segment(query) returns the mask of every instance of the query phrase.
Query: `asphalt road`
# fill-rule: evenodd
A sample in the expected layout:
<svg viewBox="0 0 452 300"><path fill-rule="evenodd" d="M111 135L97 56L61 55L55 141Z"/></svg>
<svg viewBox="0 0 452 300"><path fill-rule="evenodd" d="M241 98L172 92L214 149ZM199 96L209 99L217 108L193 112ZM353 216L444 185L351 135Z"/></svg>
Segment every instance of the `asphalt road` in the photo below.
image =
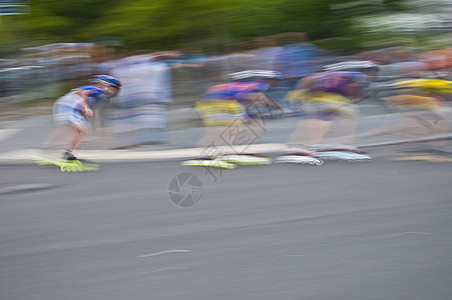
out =
<svg viewBox="0 0 452 300"><path fill-rule="evenodd" d="M420 162L390 162L379 156L373 163L327 163L322 166L281 165L240 167L234 170L214 171L201 168L185 168L174 162L123 164L105 164L95 173L62 173L54 167L22 166L0 166L0 299L85 299L367 299L423 299L448 300L452 298L452 175L451 163L439 164ZM196 175L202 185L202 195L189 207L180 207L172 202L168 190L174 188L174 178L181 173ZM179 194L189 193L189 189L183 185Z"/></svg>

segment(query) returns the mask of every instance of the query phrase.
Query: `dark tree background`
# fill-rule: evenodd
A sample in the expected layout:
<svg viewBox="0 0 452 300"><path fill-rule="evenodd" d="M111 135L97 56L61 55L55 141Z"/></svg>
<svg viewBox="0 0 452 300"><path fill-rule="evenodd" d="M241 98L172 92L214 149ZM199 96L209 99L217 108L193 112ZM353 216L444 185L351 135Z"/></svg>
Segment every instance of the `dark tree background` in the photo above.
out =
<svg viewBox="0 0 452 300"><path fill-rule="evenodd" d="M273 35L288 32L305 32L310 40L318 40L336 38L348 38L351 47L359 47L360 30L355 27L354 18L361 15L390 12L403 9L404 0L375 0L361 1L339 0L179 0L75 0L71 1L53 0L23 0L24 4L29 5L29 14L21 15L1 15L0 30L0 50L3 55L21 48L55 42L84 42L107 37L115 37L121 39L126 50L164 50L194 47L209 51L223 51L230 45L241 43L257 37Z"/></svg>

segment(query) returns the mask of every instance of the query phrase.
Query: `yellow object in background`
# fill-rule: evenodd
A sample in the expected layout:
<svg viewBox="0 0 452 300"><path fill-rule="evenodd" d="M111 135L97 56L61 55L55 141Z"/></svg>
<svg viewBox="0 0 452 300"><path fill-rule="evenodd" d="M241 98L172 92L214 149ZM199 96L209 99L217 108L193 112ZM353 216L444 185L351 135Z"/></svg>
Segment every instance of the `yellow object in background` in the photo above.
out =
<svg viewBox="0 0 452 300"><path fill-rule="evenodd" d="M213 100L209 101L196 101L195 107L201 118L204 125L208 126L217 125L240 125L245 123L246 116L246 112L245 107L238 102L234 100Z"/></svg>
<svg viewBox="0 0 452 300"><path fill-rule="evenodd" d="M295 90L287 92L285 96L285 100L293 102L298 101L303 101L306 97L308 93L308 90L306 89L298 89L300 90Z"/></svg>
<svg viewBox="0 0 452 300"><path fill-rule="evenodd" d="M436 79L415 79L411 80L403 81L392 84L395 88L402 88L422 90L429 91L435 91L452 93L452 81Z"/></svg>
<svg viewBox="0 0 452 300"><path fill-rule="evenodd" d="M306 98L303 102L302 110L308 114L313 114L333 112L344 114L354 114L358 113L357 106L352 103L348 98L336 93L320 92L311 92L306 94Z"/></svg>
<svg viewBox="0 0 452 300"><path fill-rule="evenodd" d="M308 94L307 95L307 99L304 103L322 103L324 102L335 103L343 105L349 105L353 104L348 98L336 93L320 92L312 92Z"/></svg>
<svg viewBox="0 0 452 300"><path fill-rule="evenodd" d="M418 108L418 109L434 111L439 110L443 108L443 103L438 98L432 97L413 95L398 95L394 96L381 98L386 101L391 105L395 107Z"/></svg>

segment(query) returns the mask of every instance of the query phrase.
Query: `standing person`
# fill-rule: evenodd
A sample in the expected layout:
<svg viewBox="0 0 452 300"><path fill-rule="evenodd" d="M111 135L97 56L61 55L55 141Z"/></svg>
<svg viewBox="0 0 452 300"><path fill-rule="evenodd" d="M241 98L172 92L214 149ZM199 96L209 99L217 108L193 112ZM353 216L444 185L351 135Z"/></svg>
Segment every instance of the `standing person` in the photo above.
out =
<svg viewBox="0 0 452 300"><path fill-rule="evenodd" d="M277 48L275 38L267 35L266 37L260 37L255 39L257 49L251 51L248 53L255 55L254 59L252 61L252 67L256 69L267 70L274 70L278 67L277 62L278 56L281 50L279 46Z"/></svg>
<svg viewBox="0 0 452 300"><path fill-rule="evenodd" d="M281 84L283 84L288 91L294 90L298 81L302 78L312 75L315 71L318 52L317 48L314 44L308 43L306 34L302 33L283 33L278 37L280 46L279 46L275 64L276 68L274 69L281 73L282 77Z"/></svg>
<svg viewBox="0 0 452 300"><path fill-rule="evenodd" d="M308 39L305 33L297 32L289 32L274 36L279 46L274 61L275 70L281 73L281 80L278 85L273 91L272 96L278 103L283 104L288 112L295 113L299 113L296 108L284 99L286 94L294 90L297 84L301 79L311 75L317 71L318 50L316 46L307 42Z"/></svg>
<svg viewBox="0 0 452 300"><path fill-rule="evenodd" d="M109 73L120 80L122 84L121 93L115 101L115 106L109 117L113 134L113 148L128 148L146 144L163 143L168 141L168 105L173 101L172 78L172 73L168 61L172 60L176 60L179 54L171 52L165 53L166 52L131 56L118 61L116 65Z"/></svg>
<svg viewBox="0 0 452 300"><path fill-rule="evenodd" d="M53 116L57 127L46 144L47 145L61 135L64 130L68 130L69 132L63 154L63 159L71 161L78 160L74 153L77 150L89 131L90 126L87 118L93 117L93 110L96 106L110 102L110 99L117 96L121 87L121 82L112 76L104 75L95 75L90 80L88 85L76 88L58 99L53 106Z"/></svg>

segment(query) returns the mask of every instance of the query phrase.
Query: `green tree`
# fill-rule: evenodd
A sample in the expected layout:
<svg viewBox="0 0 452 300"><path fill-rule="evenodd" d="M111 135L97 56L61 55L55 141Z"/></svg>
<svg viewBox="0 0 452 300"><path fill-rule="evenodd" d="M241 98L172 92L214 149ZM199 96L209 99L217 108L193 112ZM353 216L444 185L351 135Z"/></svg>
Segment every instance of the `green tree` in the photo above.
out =
<svg viewBox="0 0 452 300"><path fill-rule="evenodd" d="M330 0L226 0L219 2L215 0L99 0L95 1L87 0L66 1L56 0L29 0L30 14L21 16L3 16L0 26L0 44L3 52L12 50L19 45L28 46L46 41L51 42L78 42L105 37L118 37L123 39L128 49L165 50L193 46L208 48L221 48L228 44L248 41L256 37L271 35L287 32L306 32L310 39L343 38L353 38L359 35L359 29L356 28L354 18L361 15L404 9L403 0L367 1Z"/></svg>

